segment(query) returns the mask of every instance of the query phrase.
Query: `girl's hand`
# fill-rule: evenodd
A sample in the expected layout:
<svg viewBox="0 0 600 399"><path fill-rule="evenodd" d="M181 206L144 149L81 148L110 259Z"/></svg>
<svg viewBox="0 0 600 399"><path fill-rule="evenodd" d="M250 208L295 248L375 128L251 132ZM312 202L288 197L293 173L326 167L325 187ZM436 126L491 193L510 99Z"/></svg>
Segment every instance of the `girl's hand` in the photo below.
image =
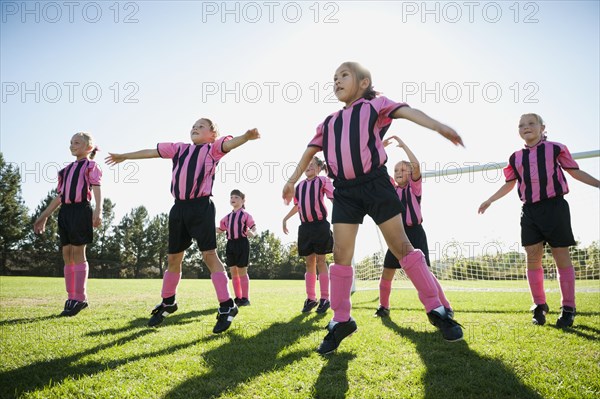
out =
<svg viewBox="0 0 600 399"><path fill-rule="evenodd" d="M260 138L260 134L256 128L255 128L247 131L244 135L247 140L254 140Z"/></svg>
<svg viewBox="0 0 600 399"><path fill-rule="evenodd" d="M396 140L397 144L398 147L403 148L405 144L404 143L399 137L394 135L385 140L384 140L383 144L385 148L386 147L391 144L392 144L392 140Z"/></svg>
<svg viewBox="0 0 600 399"><path fill-rule="evenodd" d="M100 227L102 222L101 215L100 211L94 210L93 217L93 227L95 228Z"/></svg>
<svg viewBox="0 0 600 399"><path fill-rule="evenodd" d="M286 236L289 232L287 228L287 221L285 220L283 220L283 231L285 235L286 233Z"/></svg>
<svg viewBox="0 0 600 399"><path fill-rule="evenodd" d="M492 203L490 202L492 201L486 200L480 206L478 210L479 215L480 214L483 214Z"/></svg>
<svg viewBox="0 0 600 399"><path fill-rule="evenodd" d="M462 139L457 133L456 131L448 126L441 124L437 131L440 134L444 137L452 142L453 144L458 145L464 146Z"/></svg>
<svg viewBox="0 0 600 399"><path fill-rule="evenodd" d="M289 204L293 198L294 194L294 184L293 184L289 182L287 183L286 183L283 189L282 197L285 205L289 205Z"/></svg>
<svg viewBox="0 0 600 399"><path fill-rule="evenodd" d="M34 223L34 231L36 234L40 234L44 233L45 229L46 221L47 221L47 217L44 217L40 216Z"/></svg>
<svg viewBox="0 0 600 399"><path fill-rule="evenodd" d="M118 154L110 153L108 154L110 155L105 158L105 163L110 166L117 164L127 159L122 155L124 154Z"/></svg>

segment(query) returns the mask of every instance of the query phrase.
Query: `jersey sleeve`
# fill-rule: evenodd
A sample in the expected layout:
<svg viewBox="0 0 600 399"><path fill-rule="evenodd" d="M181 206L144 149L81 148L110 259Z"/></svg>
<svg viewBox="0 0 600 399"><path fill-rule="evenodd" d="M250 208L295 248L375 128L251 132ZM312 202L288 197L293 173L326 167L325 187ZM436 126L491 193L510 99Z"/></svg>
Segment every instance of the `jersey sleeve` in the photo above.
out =
<svg viewBox="0 0 600 399"><path fill-rule="evenodd" d="M406 103L399 103L395 102L384 96L380 96L370 101L372 105L378 113L378 124L380 127L390 125L392 121L391 114L398 109L409 105Z"/></svg>
<svg viewBox="0 0 600 399"><path fill-rule="evenodd" d="M579 167L577 163L572 156L568 149L565 145L559 144L560 149L560 153L558 155L557 160L560 165L563 169L579 169Z"/></svg>
<svg viewBox="0 0 600 399"><path fill-rule="evenodd" d="M323 148L323 137L324 123L321 123L321 124L317 126L316 133L312 140L309 142L308 147L312 146L321 149Z"/></svg>
<svg viewBox="0 0 600 399"><path fill-rule="evenodd" d="M246 221L246 225L248 230L250 230L254 228L255 226L255 222L252 216L248 213L246 213L247 216Z"/></svg>
<svg viewBox="0 0 600 399"><path fill-rule="evenodd" d="M503 170L503 172L505 177L505 181L508 182L517 179L517 177L515 172L512 166L510 160L508 164ZM511 157L511 160L514 159L514 153Z"/></svg>
<svg viewBox="0 0 600 399"><path fill-rule="evenodd" d="M161 158L172 159L177 153L180 147L184 143L158 143L157 146L157 150Z"/></svg>
<svg viewBox="0 0 600 399"><path fill-rule="evenodd" d="M223 231L227 231L227 215L220 220L219 227L219 229Z"/></svg>
<svg viewBox="0 0 600 399"><path fill-rule="evenodd" d="M323 182L322 188L322 192L331 200L333 200L334 190L333 184L329 178L321 176L322 184Z"/></svg>
<svg viewBox="0 0 600 399"><path fill-rule="evenodd" d="M414 181L411 179L409 182L410 185L415 196L421 196L422 194L422 178L421 176L418 180Z"/></svg>
<svg viewBox="0 0 600 399"><path fill-rule="evenodd" d="M88 180L91 186L100 186L101 184L102 172L99 166L96 162L92 161L90 161L87 168Z"/></svg>
<svg viewBox="0 0 600 399"><path fill-rule="evenodd" d="M227 135L216 140L214 144L212 144L210 152L211 157L215 160L217 161L219 160L227 154L228 153L223 150L223 144L227 141L231 140L234 137L230 135Z"/></svg>

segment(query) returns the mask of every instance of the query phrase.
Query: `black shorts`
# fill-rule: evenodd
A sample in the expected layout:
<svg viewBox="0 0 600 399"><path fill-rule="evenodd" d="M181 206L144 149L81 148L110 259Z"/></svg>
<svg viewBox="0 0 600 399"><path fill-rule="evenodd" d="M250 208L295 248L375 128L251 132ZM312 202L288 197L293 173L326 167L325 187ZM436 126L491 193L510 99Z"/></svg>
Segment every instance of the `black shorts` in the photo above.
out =
<svg viewBox="0 0 600 399"><path fill-rule="evenodd" d="M422 251L425 257L427 265L430 266L429 252L426 234L421 224L414 226L409 226L403 225L407 236L413 247ZM398 259L394 256L392 252L388 248L384 261L384 268L395 269L401 268L401 266Z"/></svg>
<svg viewBox="0 0 600 399"><path fill-rule="evenodd" d="M58 218L58 225L61 247L67 245L73 245L78 246L93 243L93 211L89 202L85 202L70 204L62 204L59 211Z"/></svg>
<svg viewBox="0 0 600 399"><path fill-rule="evenodd" d="M332 253L333 249L333 236L331 231L329 222L325 220L320 221L303 223L298 227L298 256L307 256L313 254L322 255Z"/></svg>
<svg viewBox="0 0 600 399"><path fill-rule="evenodd" d="M186 200L176 200L169 214L169 237L168 254L174 254L179 253L190 247L193 238L196 240L200 251L212 250L216 248L215 206L209 197L201 197L196 199Z"/></svg>
<svg viewBox="0 0 600 399"><path fill-rule="evenodd" d="M332 223L361 224L365 215L369 215L377 225L378 225L390 219L404 211L404 207L392 185L385 166L382 167L367 175L348 181L338 181L334 182L335 189L334 193L332 217Z"/></svg>
<svg viewBox="0 0 600 399"><path fill-rule="evenodd" d="M250 249L249 242L248 238L244 237L243 238L228 240L226 246L226 262L227 266L247 267L249 262L249 255Z"/></svg>
<svg viewBox="0 0 600 399"><path fill-rule="evenodd" d="M568 247L576 244L571 227L569 204L562 196L558 196L531 204L524 204L522 208L521 219L521 242L523 246L530 246L542 242L547 242L552 248L563 247Z"/></svg>

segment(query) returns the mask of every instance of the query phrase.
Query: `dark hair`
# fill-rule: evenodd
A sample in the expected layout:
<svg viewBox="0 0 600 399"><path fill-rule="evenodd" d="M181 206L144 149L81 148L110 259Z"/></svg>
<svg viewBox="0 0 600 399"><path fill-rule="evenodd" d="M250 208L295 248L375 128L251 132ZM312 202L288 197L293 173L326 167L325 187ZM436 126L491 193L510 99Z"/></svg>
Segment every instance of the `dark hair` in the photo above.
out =
<svg viewBox="0 0 600 399"><path fill-rule="evenodd" d="M235 189L231 191L230 196L234 195L238 196L242 199L244 200L245 198L245 194L240 191L241 190Z"/></svg>
<svg viewBox="0 0 600 399"><path fill-rule="evenodd" d="M379 95L380 93L374 90L373 83L370 71L357 62L345 62L340 65L346 67L352 71L355 76L358 83L365 78L369 80L369 86L366 88L361 97L369 100L373 99Z"/></svg>
<svg viewBox="0 0 600 399"><path fill-rule="evenodd" d="M328 168L326 163L322 160L316 156L315 157L314 155L313 160L317 166L318 168L319 166L320 171L324 171L326 175L328 172Z"/></svg>

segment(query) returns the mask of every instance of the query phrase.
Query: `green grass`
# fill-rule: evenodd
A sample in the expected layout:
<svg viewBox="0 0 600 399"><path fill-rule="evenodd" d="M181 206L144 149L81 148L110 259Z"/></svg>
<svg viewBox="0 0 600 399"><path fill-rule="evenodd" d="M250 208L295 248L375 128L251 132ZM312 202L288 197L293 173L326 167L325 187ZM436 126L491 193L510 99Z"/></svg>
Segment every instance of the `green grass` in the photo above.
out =
<svg viewBox="0 0 600 399"><path fill-rule="evenodd" d="M323 358L314 352L325 333L324 327L332 315L300 314L304 294L303 281L251 281L251 307L241 308L230 330L220 336L212 334L216 307L214 291L209 280L182 280L178 293L179 311L168 317L160 328L145 328L150 309L158 302L161 280L90 280L88 286L91 307L73 318L57 318L65 299L63 280L54 278L0 277L0 398L281 398L597 398L600 394L600 292L581 292L577 294L578 312L574 329L562 330L553 327L558 311L560 294L552 290L547 294L551 312L546 326L536 327L530 324L528 292L449 291L448 295L456 311L456 318L465 328L465 341L447 344L427 321L414 289L393 290L391 319L383 320L371 317L378 303L378 291L359 291L353 295L353 314L359 326L358 332L343 342L335 354Z"/></svg>

